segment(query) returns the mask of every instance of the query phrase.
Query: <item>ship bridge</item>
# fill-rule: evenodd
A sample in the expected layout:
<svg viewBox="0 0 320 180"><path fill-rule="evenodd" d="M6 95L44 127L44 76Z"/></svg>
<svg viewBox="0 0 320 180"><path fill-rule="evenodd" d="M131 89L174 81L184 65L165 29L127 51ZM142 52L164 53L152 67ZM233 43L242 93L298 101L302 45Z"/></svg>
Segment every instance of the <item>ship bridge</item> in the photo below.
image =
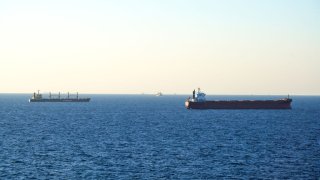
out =
<svg viewBox="0 0 320 180"><path fill-rule="evenodd" d="M205 102L206 100L205 96L207 95L201 91L199 87L198 89L198 90L197 94L194 89L193 93L193 97L191 101L196 102Z"/></svg>

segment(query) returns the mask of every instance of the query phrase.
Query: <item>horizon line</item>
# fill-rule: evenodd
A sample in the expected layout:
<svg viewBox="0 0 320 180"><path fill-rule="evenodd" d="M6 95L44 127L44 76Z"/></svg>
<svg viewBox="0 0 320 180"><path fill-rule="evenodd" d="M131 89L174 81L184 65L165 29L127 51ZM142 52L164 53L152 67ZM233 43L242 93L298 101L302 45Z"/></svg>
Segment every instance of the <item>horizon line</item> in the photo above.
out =
<svg viewBox="0 0 320 180"><path fill-rule="evenodd" d="M220 96L289 96L320 96L320 94L281 94L219 94L221 93L214 94L210 93L206 93L206 95L213 96L215 95ZM118 95L156 95L156 93L79 93L79 95ZM1 95L10 94L32 94L34 93L18 92L0 92ZM193 95L190 93L191 94L178 93L162 93L164 96L169 95L167 96L178 95L186 95L184 96ZM64 92L60 94L66 94L69 92ZM47 93L42 93L44 94L48 94L49 92ZM58 94L57 92L56 94Z"/></svg>

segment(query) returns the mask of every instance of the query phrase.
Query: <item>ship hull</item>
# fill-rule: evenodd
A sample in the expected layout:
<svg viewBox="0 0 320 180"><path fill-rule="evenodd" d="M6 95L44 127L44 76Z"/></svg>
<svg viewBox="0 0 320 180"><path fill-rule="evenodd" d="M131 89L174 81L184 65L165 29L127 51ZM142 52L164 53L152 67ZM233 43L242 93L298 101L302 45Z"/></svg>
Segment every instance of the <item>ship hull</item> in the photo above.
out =
<svg viewBox="0 0 320 180"><path fill-rule="evenodd" d="M90 100L90 98L83 98L79 99L29 99L29 102L89 102Z"/></svg>
<svg viewBox="0 0 320 180"><path fill-rule="evenodd" d="M257 100L249 101L251 100L237 101L212 101L198 102L188 101L188 99L185 103L186 108L189 109L291 109L291 104L292 100L290 99L283 99L279 100Z"/></svg>

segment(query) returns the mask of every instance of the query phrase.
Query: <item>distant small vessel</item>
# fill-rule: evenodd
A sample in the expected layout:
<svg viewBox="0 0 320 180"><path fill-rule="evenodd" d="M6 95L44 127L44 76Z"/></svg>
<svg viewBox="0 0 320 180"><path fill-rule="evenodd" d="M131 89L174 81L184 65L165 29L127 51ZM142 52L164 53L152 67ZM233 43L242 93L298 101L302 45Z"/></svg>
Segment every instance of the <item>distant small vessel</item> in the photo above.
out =
<svg viewBox="0 0 320 180"><path fill-rule="evenodd" d="M158 96L162 96L164 95L160 92L159 92L155 95Z"/></svg>
<svg viewBox="0 0 320 180"><path fill-rule="evenodd" d="M195 91L193 91L193 96L191 100L190 96L185 102L185 107L188 109L291 109L291 105L292 99L288 98L281 99L277 100L236 100L226 101L228 100L207 101L205 97L206 94L200 91L200 87L196 95Z"/></svg>
<svg viewBox="0 0 320 180"><path fill-rule="evenodd" d="M89 102L90 100L90 98L79 98L79 94L77 92L76 97L70 97L69 91L67 94L67 97L63 98L62 99L59 91L59 94L55 96L51 94L51 91L49 94L49 98L43 98L42 94L38 91L38 93L36 93L34 92L32 97L29 100L29 102Z"/></svg>

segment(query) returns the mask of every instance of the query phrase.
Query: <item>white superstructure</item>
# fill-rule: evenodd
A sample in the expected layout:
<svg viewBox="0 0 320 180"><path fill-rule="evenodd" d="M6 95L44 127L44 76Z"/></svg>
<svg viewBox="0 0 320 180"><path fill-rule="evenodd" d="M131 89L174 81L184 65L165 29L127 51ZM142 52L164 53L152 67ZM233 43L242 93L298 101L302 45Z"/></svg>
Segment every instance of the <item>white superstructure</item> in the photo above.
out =
<svg viewBox="0 0 320 180"><path fill-rule="evenodd" d="M196 102L205 102L206 100L205 96L207 95L199 90L201 89L199 88L198 87L198 91L195 97Z"/></svg>
<svg viewBox="0 0 320 180"><path fill-rule="evenodd" d="M189 101L196 102L205 102L206 100L205 95L206 97L206 94L202 92L201 92L200 88L198 88L198 92L196 93L194 89L193 94L193 96L191 100L190 99L189 97Z"/></svg>

